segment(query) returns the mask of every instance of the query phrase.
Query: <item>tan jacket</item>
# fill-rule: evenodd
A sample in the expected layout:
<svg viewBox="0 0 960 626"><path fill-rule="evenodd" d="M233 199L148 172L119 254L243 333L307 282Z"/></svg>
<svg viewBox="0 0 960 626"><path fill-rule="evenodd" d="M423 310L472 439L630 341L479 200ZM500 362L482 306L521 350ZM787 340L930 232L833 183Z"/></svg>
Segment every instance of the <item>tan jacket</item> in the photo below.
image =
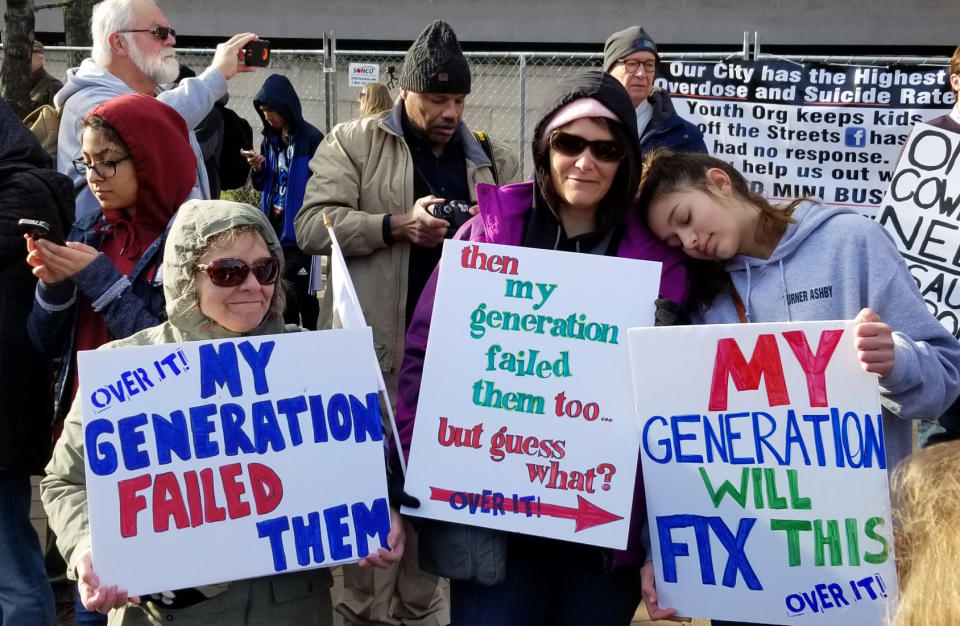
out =
<svg viewBox="0 0 960 626"><path fill-rule="evenodd" d="M399 215L409 212L414 203L414 167L410 151L404 140L401 123L402 100L391 111L342 123L334 127L317 150L310 165L313 174L307 186L303 205L294 222L298 244L303 251L312 254L328 254L331 242L323 222L324 212L330 217L349 268L366 321L372 326L374 343L391 401L395 406L398 374L403 355L410 242L385 243L382 231L384 214ZM476 202L475 185L479 182L494 183L490 162L481 146L464 123L457 129L463 143L471 201ZM500 185L514 182L519 178L518 159L502 144L492 143ZM326 290L321 301L318 328L330 328L333 318L331 292Z"/></svg>

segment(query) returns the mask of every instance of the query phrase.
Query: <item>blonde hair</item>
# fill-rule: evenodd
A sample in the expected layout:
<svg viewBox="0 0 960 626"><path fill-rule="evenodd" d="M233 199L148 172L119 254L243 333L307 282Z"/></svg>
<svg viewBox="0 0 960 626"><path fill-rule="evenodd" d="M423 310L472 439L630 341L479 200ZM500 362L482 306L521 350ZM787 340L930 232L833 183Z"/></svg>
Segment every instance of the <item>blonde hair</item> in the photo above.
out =
<svg viewBox="0 0 960 626"><path fill-rule="evenodd" d="M896 559L899 579L900 603L891 626L908 626L960 624L960 590L954 583L960 563L960 455L960 440L932 445L910 456L895 469L892 484Z"/></svg>
<svg viewBox="0 0 960 626"><path fill-rule="evenodd" d="M365 96L364 102L361 107L361 115L365 116L379 113L393 108L393 101L386 86L378 82L364 85L362 92Z"/></svg>

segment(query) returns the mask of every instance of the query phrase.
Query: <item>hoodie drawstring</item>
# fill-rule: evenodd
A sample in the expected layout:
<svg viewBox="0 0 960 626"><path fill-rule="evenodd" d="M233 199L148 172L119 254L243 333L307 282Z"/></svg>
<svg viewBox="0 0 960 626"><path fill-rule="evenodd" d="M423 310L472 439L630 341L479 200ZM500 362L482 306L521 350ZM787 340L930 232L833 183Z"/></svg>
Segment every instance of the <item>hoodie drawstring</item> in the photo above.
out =
<svg viewBox="0 0 960 626"><path fill-rule="evenodd" d="M750 301L752 288L750 264L745 264L747 282L746 297L744 300L744 309L746 321L751 323L750 306Z"/></svg>
<svg viewBox="0 0 960 626"><path fill-rule="evenodd" d="M792 321L792 317L788 301L788 293L785 278L785 272L782 258L778 263L780 271L781 284L783 296L783 301L786 315L786 319L788 322Z"/></svg>

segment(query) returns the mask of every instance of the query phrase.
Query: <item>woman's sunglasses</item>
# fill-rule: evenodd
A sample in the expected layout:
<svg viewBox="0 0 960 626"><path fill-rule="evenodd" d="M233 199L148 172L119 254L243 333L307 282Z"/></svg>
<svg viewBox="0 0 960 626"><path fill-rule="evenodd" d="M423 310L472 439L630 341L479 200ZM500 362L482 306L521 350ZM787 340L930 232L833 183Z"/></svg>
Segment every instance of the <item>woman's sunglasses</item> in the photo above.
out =
<svg viewBox="0 0 960 626"><path fill-rule="evenodd" d="M274 257L266 257L256 261L251 265L247 265L244 261L237 259L218 259L208 264L197 264L196 269L207 274L210 280L214 285L222 287L234 287L243 283L251 271L258 282L262 285L274 284L278 280L279 270L279 260Z"/></svg>
<svg viewBox="0 0 960 626"><path fill-rule="evenodd" d="M579 156L588 146L596 160L606 162L616 162L622 160L625 154L625 147L618 140L588 140L576 135L564 132L555 132L550 136L549 144L552 149L564 156L571 157Z"/></svg>

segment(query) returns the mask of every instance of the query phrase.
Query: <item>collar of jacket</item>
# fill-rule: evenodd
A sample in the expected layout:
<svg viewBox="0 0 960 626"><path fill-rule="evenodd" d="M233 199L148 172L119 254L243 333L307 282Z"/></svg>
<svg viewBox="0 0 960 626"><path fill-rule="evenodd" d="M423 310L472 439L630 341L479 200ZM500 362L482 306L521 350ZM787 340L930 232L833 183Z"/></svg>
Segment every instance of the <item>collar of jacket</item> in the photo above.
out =
<svg viewBox="0 0 960 626"><path fill-rule="evenodd" d="M473 133L469 129L465 123L461 121L457 130L457 135L463 147L465 158L479 167L491 167L492 163ZM394 107L378 121L378 126L385 131L396 136L405 142L402 124L402 120L404 113L404 100L398 97Z"/></svg>

